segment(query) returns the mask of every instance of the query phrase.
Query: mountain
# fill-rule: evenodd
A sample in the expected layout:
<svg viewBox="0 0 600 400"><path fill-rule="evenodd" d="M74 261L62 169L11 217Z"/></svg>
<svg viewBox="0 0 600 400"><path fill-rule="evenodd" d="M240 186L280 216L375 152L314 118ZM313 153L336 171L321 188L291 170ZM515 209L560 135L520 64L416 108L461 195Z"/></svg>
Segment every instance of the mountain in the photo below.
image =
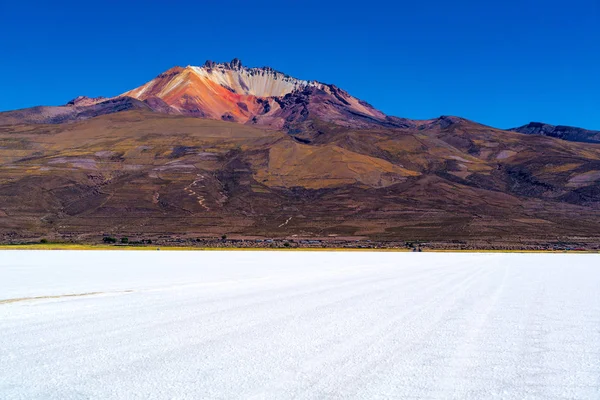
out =
<svg viewBox="0 0 600 400"><path fill-rule="evenodd" d="M60 107L41 107L0 113L0 242L47 239L100 242L103 235L124 235L136 240L151 239L156 242L222 236L246 238L319 238L324 240L429 241L449 246L465 243L480 247L535 248L568 242L594 249L600 241L600 144L569 141L543 135L501 130L451 115L421 121L388 116L333 85L295 79L268 68L247 68L237 60L227 63L206 62L202 67L173 68L142 86L112 98L79 97Z"/></svg>
<svg viewBox="0 0 600 400"><path fill-rule="evenodd" d="M593 143L600 143L600 131L587 130L581 128L566 126L557 126L536 122L530 122L529 124L516 128L508 129L511 131L527 134L534 134L548 136L571 141Z"/></svg>
<svg viewBox="0 0 600 400"><path fill-rule="evenodd" d="M82 96L68 102L65 106L53 107L39 107L0 113L0 125L19 123L59 123L75 121L135 108L151 110L157 112L190 116L263 126L279 129L299 131L308 120L314 118L344 126L362 127L383 126L404 126L408 120L387 116L367 103L352 96L336 86L313 81L299 80L267 67L257 68L244 67L237 58L228 63L216 63L209 60L202 66L175 67L159 75L148 83L113 98L90 98Z"/></svg>
<svg viewBox="0 0 600 400"><path fill-rule="evenodd" d="M259 68L245 68L237 58L228 63L216 63L208 60L202 67L189 66L185 68L177 67L171 69L142 86L120 95L146 101L153 98L159 98L179 114L235 122L269 126L280 129L289 129L298 126L313 116L322 120L348 126L371 126L375 124L394 125L393 121L367 103L356 98L335 86L313 81L299 80L267 67Z"/></svg>

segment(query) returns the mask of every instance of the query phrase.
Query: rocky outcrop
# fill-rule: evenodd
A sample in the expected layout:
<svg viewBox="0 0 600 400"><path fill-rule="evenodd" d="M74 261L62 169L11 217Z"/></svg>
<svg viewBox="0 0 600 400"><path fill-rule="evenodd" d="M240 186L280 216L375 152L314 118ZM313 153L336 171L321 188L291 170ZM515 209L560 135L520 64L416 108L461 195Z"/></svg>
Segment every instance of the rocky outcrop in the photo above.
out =
<svg viewBox="0 0 600 400"><path fill-rule="evenodd" d="M74 99L68 102L66 105L71 106L88 106L92 105L108 100L108 98L100 96L100 97L91 98L86 96L79 96Z"/></svg>
<svg viewBox="0 0 600 400"><path fill-rule="evenodd" d="M580 128L560 125L556 126L538 122L530 122L529 124L516 128L508 129L511 131L527 134L532 134L553 137L565 140L571 141L593 143L600 143L600 131L587 130Z"/></svg>
<svg viewBox="0 0 600 400"><path fill-rule="evenodd" d="M168 114L180 114L180 112L169 105L161 99L157 97L150 97L143 101L154 111L156 112Z"/></svg>

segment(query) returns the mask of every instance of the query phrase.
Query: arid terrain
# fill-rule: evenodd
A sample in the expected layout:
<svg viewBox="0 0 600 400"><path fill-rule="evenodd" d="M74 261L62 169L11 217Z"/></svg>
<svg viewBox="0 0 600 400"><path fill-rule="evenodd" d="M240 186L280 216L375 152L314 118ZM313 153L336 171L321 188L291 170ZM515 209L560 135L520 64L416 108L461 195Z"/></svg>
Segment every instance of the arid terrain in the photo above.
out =
<svg viewBox="0 0 600 400"><path fill-rule="evenodd" d="M512 131L497 129L461 118L448 116L418 121L387 116L335 86L298 80L267 68L246 68L237 59L229 63L171 69L146 85L111 99L78 98L61 107L41 107L0 113L0 243L47 240L98 243L106 236L127 237L131 240L209 240L222 237L253 240L271 239L472 243L479 247L544 246L559 243L596 249L600 242L600 146L597 132L573 128L531 124Z"/></svg>

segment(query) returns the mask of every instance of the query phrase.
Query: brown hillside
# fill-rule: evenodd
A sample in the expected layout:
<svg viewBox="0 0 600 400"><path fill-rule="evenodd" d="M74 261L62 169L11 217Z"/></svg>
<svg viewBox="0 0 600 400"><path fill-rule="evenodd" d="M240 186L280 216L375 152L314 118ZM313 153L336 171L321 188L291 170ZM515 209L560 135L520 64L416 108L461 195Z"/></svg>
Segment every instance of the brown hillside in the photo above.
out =
<svg viewBox="0 0 600 400"><path fill-rule="evenodd" d="M320 133L309 143L300 143L287 133L226 122L162 114L138 110L106 115L70 124L48 125L11 124L0 128L0 234L3 241L42 237L96 240L103 234L120 234L136 237L229 235L279 237L339 235L377 239L515 241L597 240L600 220L600 146L502 131L459 119L429 122L416 128L349 129L316 120L310 122Z"/></svg>

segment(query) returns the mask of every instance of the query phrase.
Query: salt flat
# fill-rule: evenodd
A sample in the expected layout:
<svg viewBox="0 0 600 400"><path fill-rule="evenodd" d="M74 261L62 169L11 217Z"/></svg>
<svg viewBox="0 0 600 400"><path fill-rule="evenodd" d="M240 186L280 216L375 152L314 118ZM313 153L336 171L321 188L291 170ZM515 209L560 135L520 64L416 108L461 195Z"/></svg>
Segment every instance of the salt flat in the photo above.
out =
<svg viewBox="0 0 600 400"><path fill-rule="evenodd" d="M264 252L0 251L0 399L155 399L246 398L289 399L356 398L369 399L600 399L600 255L528 254Z"/></svg>

